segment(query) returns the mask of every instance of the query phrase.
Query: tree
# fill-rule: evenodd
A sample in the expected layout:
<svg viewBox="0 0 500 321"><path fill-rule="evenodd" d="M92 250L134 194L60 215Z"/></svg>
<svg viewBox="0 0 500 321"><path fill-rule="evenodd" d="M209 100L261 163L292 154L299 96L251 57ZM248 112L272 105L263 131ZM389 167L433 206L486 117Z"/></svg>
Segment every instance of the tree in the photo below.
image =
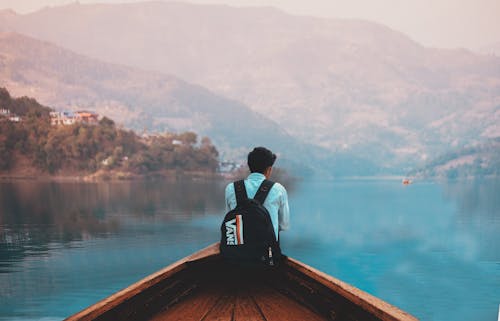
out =
<svg viewBox="0 0 500 321"><path fill-rule="evenodd" d="M178 136L178 140L180 140L183 144L188 145L192 145L196 144L197 140L197 134L193 132L187 132L183 133Z"/></svg>
<svg viewBox="0 0 500 321"><path fill-rule="evenodd" d="M111 119L105 116L99 121L99 125L103 127L115 127L115 122Z"/></svg>
<svg viewBox="0 0 500 321"><path fill-rule="evenodd" d="M0 170L9 170L14 153L21 154L29 159L34 166L40 170L53 173L63 170L93 172L100 168L105 160L109 160L107 167L133 171L139 173L169 169L202 170L215 170L218 165L218 154L217 150L208 137L203 137L197 146L197 134L193 132L186 132L179 134L171 134L145 139L141 138L132 131L127 131L117 127L112 119L104 117L99 121L97 125L75 124L67 126L51 126L49 114L50 108L40 105L33 99L25 97L16 99L11 97L7 90L0 88L0 106L7 108L16 113L24 115L22 123L13 123L4 117L0 117ZM175 139L182 142L173 144Z"/></svg>

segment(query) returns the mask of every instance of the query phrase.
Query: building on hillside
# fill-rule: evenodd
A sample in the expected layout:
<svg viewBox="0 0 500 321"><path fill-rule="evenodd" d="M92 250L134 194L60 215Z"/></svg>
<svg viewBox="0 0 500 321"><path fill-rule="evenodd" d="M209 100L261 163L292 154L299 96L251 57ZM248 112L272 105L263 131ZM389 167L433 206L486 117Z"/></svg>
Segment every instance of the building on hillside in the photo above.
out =
<svg viewBox="0 0 500 321"><path fill-rule="evenodd" d="M82 123L95 125L96 124L97 124L99 119L99 115L96 113L91 112L87 111L77 111L75 114L77 121Z"/></svg>
<svg viewBox="0 0 500 321"><path fill-rule="evenodd" d="M181 140L173 139L172 142L173 145L183 145L183 142Z"/></svg>
<svg viewBox="0 0 500 321"><path fill-rule="evenodd" d="M87 111L81 111L73 112L69 111L55 112L55 111L50 113L51 125L55 126L60 125L71 125L77 123L82 123L86 124L95 125L98 123L99 115L95 113Z"/></svg>
<svg viewBox="0 0 500 321"><path fill-rule="evenodd" d="M52 125L54 126L59 125L71 125L75 123L76 121L75 115L71 112L67 111L64 111L60 112L50 112L51 124Z"/></svg>
<svg viewBox="0 0 500 321"><path fill-rule="evenodd" d="M14 114L12 114L9 116L9 120L12 122L21 122L21 117Z"/></svg>
<svg viewBox="0 0 500 321"><path fill-rule="evenodd" d="M0 116L2 116L9 120L11 122L21 122L21 117L13 113L11 113L9 109L0 108Z"/></svg>

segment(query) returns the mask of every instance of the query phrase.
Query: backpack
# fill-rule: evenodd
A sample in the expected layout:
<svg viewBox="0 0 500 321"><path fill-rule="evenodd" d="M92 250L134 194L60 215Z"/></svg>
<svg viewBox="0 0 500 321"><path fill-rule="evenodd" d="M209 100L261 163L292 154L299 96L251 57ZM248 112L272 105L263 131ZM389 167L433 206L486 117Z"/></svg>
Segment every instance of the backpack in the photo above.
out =
<svg viewBox="0 0 500 321"><path fill-rule="evenodd" d="M253 199L248 198L243 179L234 183L237 204L235 208L226 214L220 228L221 232L220 251L223 258L227 261L234 264L245 266L277 266L281 258L281 250L277 241L271 219L268 211L263 205L266 198L274 183L265 179L260 186Z"/></svg>

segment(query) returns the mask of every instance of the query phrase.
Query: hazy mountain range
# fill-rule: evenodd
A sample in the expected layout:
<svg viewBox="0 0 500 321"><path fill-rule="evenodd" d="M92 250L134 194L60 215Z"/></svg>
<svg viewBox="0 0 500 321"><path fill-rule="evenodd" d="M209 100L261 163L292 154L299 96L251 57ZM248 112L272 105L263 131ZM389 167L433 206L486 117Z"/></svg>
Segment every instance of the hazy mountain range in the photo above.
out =
<svg viewBox="0 0 500 321"><path fill-rule="evenodd" d="M150 2L118 5L71 5L46 9L22 16L6 10L0 14L0 30L17 31L101 60L174 75L207 88L230 99L214 100L219 112L229 116L235 109L232 104L250 108L271 119L289 133L306 143L371 160L384 167L399 169L407 168L450 148L500 136L500 57L479 55L463 50L443 50L423 47L402 34L378 24L355 20L325 19L289 15L272 8L233 8L228 6ZM144 95L161 96L167 87L153 86L146 80L135 92ZM146 114L160 107L122 98ZM100 99L119 100L108 96L110 88L101 94ZM111 80L109 87L120 88L124 87ZM215 135L218 130L213 124L215 117L210 120ZM183 123L173 117L172 126ZM197 101L203 101L207 96L198 96ZM210 123L199 120L196 126ZM205 91L211 99L217 96ZM243 123L255 125L252 119ZM191 114L185 121L196 118ZM54 95L59 96L59 90L54 90ZM67 99L77 96L68 94Z"/></svg>
<svg viewBox="0 0 500 321"><path fill-rule="evenodd" d="M408 173L412 176L423 177L435 177L462 178L500 176L500 137L487 140L483 142L453 150L446 153L435 158L424 166L416 169Z"/></svg>
<svg viewBox="0 0 500 321"><path fill-rule="evenodd" d="M483 46L477 49L478 52L484 54L491 55L495 55L498 57L500 57L500 41L495 43L494 43Z"/></svg>
<svg viewBox="0 0 500 321"><path fill-rule="evenodd" d="M144 71L124 66L106 63L80 55L45 42L14 33L0 33L0 77L2 84L9 88L14 95L27 95L35 97L45 104L61 109L90 109L111 117L121 124L139 131L146 129L150 131L179 131L190 130L210 136L222 146L229 144L233 148L250 145L256 141L263 143L267 135L273 135L277 142L290 144L296 142L275 123L257 114L241 103L220 97L201 87L187 83L173 76ZM254 131L239 125L245 122L259 123L261 131ZM235 135L238 131L242 135Z"/></svg>
<svg viewBox="0 0 500 321"><path fill-rule="evenodd" d="M342 158L320 148L305 144L288 134L275 122L253 111L242 103L221 97L200 86L189 84L175 77L114 64L106 63L77 54L48 43L15 33L0 32L0 75L1 85L9 89L14 96L26 95L37 98L40 102L61 110L89 109L110 117L128 128L134 129L140 133L146 129L150 133L193 131L201 135L209 136L222 152L222 159L237 159L247 153L249 148L255 145L266 145L285 157L280 162L291 168L311 169L325 163L330 164L335 158L337 166L343 167L342 163L358 162L361 167L367 167L366 162L356 161L355 157ZM371 166L370 171L376 170Z"/></svg>

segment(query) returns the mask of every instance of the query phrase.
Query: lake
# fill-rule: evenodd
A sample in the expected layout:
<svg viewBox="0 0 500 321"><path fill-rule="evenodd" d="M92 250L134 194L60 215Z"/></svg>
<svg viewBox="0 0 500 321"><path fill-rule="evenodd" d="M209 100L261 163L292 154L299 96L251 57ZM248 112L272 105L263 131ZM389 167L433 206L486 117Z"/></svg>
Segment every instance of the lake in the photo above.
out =
<svg viewBox="0 0 500 321"><path fill-rule="evenodd" d="M404 187L400 180L352 179L326 181L316 180L294 181L288 186L291 212L291 230L281 233L282 248L285 253L385 300L409 312L422 320L485 321L497 320L500 298L500 180L476 180L445 182L420 182ZM0 320L60 320L189 254L218 240L220 222L224 213L223 191L226 181L182 179L178 181L136 181L91 183L71 182L0 181Z"/></svg>

